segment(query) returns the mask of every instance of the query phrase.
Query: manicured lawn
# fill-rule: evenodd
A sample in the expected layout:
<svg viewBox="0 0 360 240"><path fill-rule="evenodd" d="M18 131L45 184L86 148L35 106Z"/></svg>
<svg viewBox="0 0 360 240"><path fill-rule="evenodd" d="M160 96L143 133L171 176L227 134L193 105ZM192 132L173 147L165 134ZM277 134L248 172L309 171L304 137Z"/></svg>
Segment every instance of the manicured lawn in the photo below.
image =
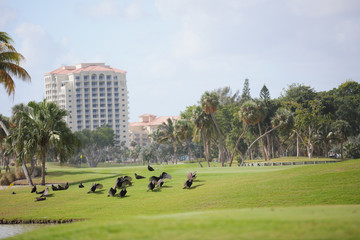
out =
<svg viewBox="0 0 360 240"><path fill-rule="evenodd" d="M70 182L69 190L52 192L46 201L34 202L35 195L30 193L30 187L13 188L0 191L0 219L85 219L85 221L68 224L48 226L16 237L16 239L81 239L154 239L160 238L187 239L358 239L360 232L360 160L354 160L339 163L299 166L265 167L199 168L197 164L155 166L156 172L149 172L144 166L130 167L95 168L73 168L48 165L47 182ZM117 177L121 175L133 176L135 172L144 176L159 175L163 170L174 176L165 182L164 187L153 192L147 192L147 179L137 180L133 178L133 186L129 187L127 198L107 197L107 191L114 184ZM182 189L187 172L198 170L198 177L191 189ZM104 189L94 194L86 194L93 182L103 183ZM85 186L84 190L76 187L81 180ZM12 195L12 190L18 194Z"/></svg>

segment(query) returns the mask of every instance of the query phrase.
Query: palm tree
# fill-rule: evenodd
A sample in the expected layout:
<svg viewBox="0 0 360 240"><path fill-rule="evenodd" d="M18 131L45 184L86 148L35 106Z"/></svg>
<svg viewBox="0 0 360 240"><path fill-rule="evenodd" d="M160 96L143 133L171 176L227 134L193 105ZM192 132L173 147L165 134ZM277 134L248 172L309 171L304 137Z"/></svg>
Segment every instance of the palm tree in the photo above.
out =
<svg viewBox="0 0 360 240"><path fill-rule="evenodd" d="M35 140L37 144L37 154L42 163L41 184L45 186L45 163L46 159L49 149L53 146L59 148L60 146L64 147L73 144L73 142L66 142L66 136L68 136L69 132L67 129L65 121L62 119L67 115L67 111L58 107L55 102L47 102L45 98L42 102L37 103L33 101L28 103L29 113L28 111L27 117L32 121L34 136Z"/></svg>
<svg viewBox="0 0 360 240"><path fill-rule="evenodd" d="M179 143L179 141L175 133L174 120L168 117L167 122L162 123L159 127L159 132L158 140L157 138L158 143L163 143L170 142L172 145L174 149L174 155L176 155L177 151L177 146Z"/></svg>
<svg viewBox="0 0 360 240"><path fill-rule="evenodd" d="M211 140L216 131L213 121L210 115L205 113L205 111L199 106L198 106L193 109L192 114L192 119L191 119L195 126L193 138L194 141L200 142L200 138L203 143L204 151L208 167L210 167L210 158Z"/></svg>
<svg viewBox="0 0 360 240"><path fill-rule="evenodd" d="M332 127L333 131L329 133L329 135L332 139L333 138L340 143L341 159L342 161L343 159L343 145L345 141L346 143L348 136L349 136L351 131L351 127L350 125L347 121L341 120L337 120L337 121L333 123L331 127Z"/></svg>
<svg viewBox="0 0 360 240"><path fill-rule="evenodd" d="M4 32L0 32L0 84L4 84L5 90L9 96L15 93L15 84L13 78L14 77L20 78L24 81L31 81L31 77L24 68L20 67L19 65L21 61L25 60L23 56L19 53L15 49L12 44L13 40L8 34Z"/></svg>
<svg viewBox="0 0 360 240"><path fill-rule="evenodd" d="M181 119L177 121L176 122L174 126L175 130L175 134L180 141L184 141L188 146L188 147L190 154L190 158L191 156L195 157L191 147L191 140L193 131L193 127L190 121L186 119ZM201 168L203 167L199 159L197 159L198 162Z"/></svg>
<svg viewBox="0 0 360 240"><path fill-rule="evenodd" d="M26 161L31 161L35 154L36 148L36 142L33 134L34 134L32 122L26 117L25 117L28 111L27 107L22 104L18 104L20 105L15 105L12 109L12 119L11 119L13 126L10 130L10 133L6 139L6 147L7 149L6 154L15 156L17 162L22 164L22 168L29 185L33 185L32 180L26 165Z"/></svg>
<svg viewBox="0 0 360 240"><path fill-rule="evenodd" d="M201 105L205 112L210 115L212 119L218 133L219 139L219 146L220 160L222 164L222 166L224 166L224 162L228 159L228 153L224 143L223 136L223 135L215 118L214 112L215 113L219 105L219 97L215 92L211 92L211 93L206 91L202 96L201 99Z"/></svg>

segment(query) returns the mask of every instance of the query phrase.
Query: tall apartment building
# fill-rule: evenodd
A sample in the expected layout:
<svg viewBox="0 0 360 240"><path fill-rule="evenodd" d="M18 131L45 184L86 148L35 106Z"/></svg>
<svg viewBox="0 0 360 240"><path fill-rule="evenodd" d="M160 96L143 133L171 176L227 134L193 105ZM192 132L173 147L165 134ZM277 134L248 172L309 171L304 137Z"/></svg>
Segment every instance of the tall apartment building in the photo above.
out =
<svg viewBox="0 0 360 240"><path fill-rule="evenodd" d="M145 146L152 141L149 137L149 133L150 134L158 128L162 123L166 123L169 118L174 122L175 121L181 118L179 117L181 116L165 116L157 117L156 115L148 114L144 114L140 116L139 115L140 121L138 122L133 122L129 124L130 134L130 139L131 141L135 141L139 146Z"/></svg>
<svg viewBox="0 0 360 240"><path fill-rule="evenodd" d="M125 71L116 69L102 63L81 63L74 66L64 66L45 74L45 98L49 101L55 102L62 108L68 110L69 116L64 119L72 131L80 131L84 129L92 130L104 125L110 126L115 131L117 144L123 141L129 146L128 111L128 95Z"/></svg>

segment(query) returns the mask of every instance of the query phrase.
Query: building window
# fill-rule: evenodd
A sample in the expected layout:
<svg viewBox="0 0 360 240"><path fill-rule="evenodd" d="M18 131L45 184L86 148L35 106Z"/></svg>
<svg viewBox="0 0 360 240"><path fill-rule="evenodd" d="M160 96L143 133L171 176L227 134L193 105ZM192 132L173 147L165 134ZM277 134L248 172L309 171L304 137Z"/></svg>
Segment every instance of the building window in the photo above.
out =
<svg viewBox="0 0 360 240"><path fill-rule="evenodd" d="M80 80L80 77L78 76L75 77L76 80Z"/></svg>
<svg viewBox="0 0 360 240"><path fill-rule="evenodd" d="M111 80L111 75L107 75L106 78L107 80Z"/></svg>
<svg viewBox="0 0 360 240"><path fill-rule="evenodd" d="M94 73L91 77L92 80L96 80L96 75Z"/></svg>
<svg viewBox="0 0 360 240"><path fill-rule="evenodd" d="M93 104L92 106L93 108L97 108L98 106L98 104Z"/></svg>
<svg viewBox="0 0 360 240"><path fill-rule="evenodd" d="M114 86L118 86L118 82L114 82Z"/></svg>
<svg viewBox="0 0 360 240"><path fill-rule="evenodd" d="M111 86L111 82L107 82L107 86Z"/></svg>
<svg viewBox="0 0 360 240"><path fill-rule="evenodd" d="M80 87L81 85L78 81L76 84L76 87Z"/></svg>
<svg viewBox="0 0 360 240"><path fill-rule="evenodd" d="M84 76L84 80L88 80L88 76L86 76L88 75Z"/></svg>
<svg viewBox="0 0 360 240"><path fill-rule="evenodd" d="M119 78L116 76L114 76L114 80L117 80Z"/></svg>
<svg viewBox="0 0 360 240"><path fill-rule="evenodd" d="M104 75L102 74L99 75L99 80L103 80L104 79Z"/></svg>
<svg viewBox="0 0 360 240"><path fill-rule="evenodd" d="M97 93L93 93L92 96L93 97L97 97L99 95Z"/></svg>

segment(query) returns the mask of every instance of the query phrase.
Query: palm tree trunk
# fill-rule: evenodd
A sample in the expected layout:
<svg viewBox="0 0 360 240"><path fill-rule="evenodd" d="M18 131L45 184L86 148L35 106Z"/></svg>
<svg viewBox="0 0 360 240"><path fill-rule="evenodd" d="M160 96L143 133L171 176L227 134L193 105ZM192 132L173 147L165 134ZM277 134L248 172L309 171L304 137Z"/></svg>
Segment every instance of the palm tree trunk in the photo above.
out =
<svg viewBox="0 0 360 240"><path fill-rule="evenodd" d="M209 147L207 143L206 136L205 138L205 134L203 131L201 132L204 148L204 153L207 163L208 167L210 167L209 160L209 153L208 149Z"/></svg>
<svg viewBox="0 0 360 240"><path fill-rule="evenodd" d="M32 181L31 176L28 171L25 161L24 159L22 162L22 168L26 178L30 186L33 186L33 182Z"/></svg>
<svg viewBox="0 0 360 240"><path fill-rule="evenodd" d="M41 185L45 186L45 166L46 154L45 149L43 150L41 150L41 158L42 166L41 179L42 177L41 181Z"/></svg>
<svg viewBox="0 0 360 240"><path fill-rule="evenodd" d="M281 124L278 125L264 133L264 134L260 136L252 142L245 153L243 158L242 161L241 166L243 166L248 153L249 153L250 150L253 145L254 144L260 139L262 138L271 132L275 130L281 126Z"/></svg>
<svg viewBox="0 0 360 240"><path fill-rule="evenodd" d="M217 122L215 118L214 114L210 109L210 114L213 121L217 130L219 136L219 140L220 150L219 148L221 155L221 160L220 158L223 167L224 166L224 162L228 160L226 155L226 148L224 142L223 137Z"/></svg>
<svg viewBox="0 0 360 240"><path fill-rule="evenodd" d="M235 152L237 149L239 143L241 139L245 133L247 129L248 125L246 124L244 129L243 131L237 140L236 144L235 145L234 149L230 157L230 160L229 167L231 167L232 163L235 153Z"/></svg>

